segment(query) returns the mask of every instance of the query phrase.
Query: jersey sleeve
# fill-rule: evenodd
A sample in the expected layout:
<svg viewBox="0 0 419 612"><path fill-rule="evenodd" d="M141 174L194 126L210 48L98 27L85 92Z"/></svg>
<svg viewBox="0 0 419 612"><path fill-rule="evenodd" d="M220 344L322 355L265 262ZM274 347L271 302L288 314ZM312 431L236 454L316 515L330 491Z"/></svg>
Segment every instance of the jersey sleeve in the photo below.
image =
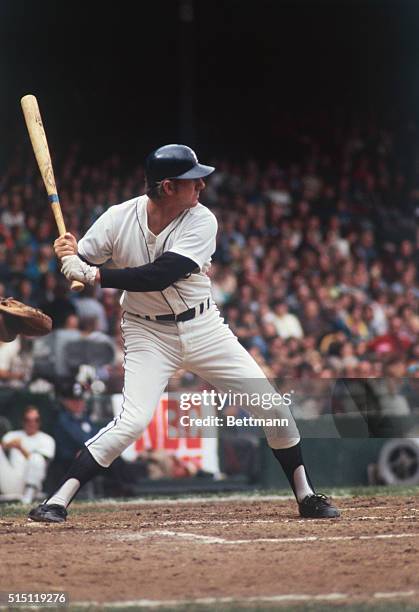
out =
<svg viewBox="0 0 419 612"><path fill-rule="evenodd" d="M206 262L208 262L216 249L216 239L218 224L215 216L211 213L203 217L195 220L187 227L180 234L170 247L170 252L179 254L194 261L201 270Z"/></svg>
<svg viewBox="0 0 419 612"><path fill-rule="evenodd" d="M110 208L101 215L88 230L84 236L78 243L78 252L82 259L91 264L96 265L100 265L109 260L112 256L114 239L113 236L112 209Z"/></svg>

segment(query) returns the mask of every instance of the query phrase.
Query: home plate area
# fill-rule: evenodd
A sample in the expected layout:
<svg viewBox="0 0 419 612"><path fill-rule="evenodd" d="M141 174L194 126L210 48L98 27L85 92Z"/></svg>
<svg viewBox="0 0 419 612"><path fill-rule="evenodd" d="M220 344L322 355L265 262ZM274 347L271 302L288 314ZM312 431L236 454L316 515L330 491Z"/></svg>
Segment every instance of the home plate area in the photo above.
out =
<svg viewBox="0 0 419 612"><path fill-rule="evenodd" d="M299 520L294 501L270 496L141 501L118 503L73 504L67 524L59 525L31 524L22 513L6 512L0 521L1 553L0 579L2 591L66 591L73 608L171 608L232 610L286 607L302 609L318 603L319 609L354 606L358 609L408 609L419 604L419 590L417 554L419 543L419 499L415 496L378 496L372 497L345 497L336 500L342 511L342 518L331 520Z"/></svg>

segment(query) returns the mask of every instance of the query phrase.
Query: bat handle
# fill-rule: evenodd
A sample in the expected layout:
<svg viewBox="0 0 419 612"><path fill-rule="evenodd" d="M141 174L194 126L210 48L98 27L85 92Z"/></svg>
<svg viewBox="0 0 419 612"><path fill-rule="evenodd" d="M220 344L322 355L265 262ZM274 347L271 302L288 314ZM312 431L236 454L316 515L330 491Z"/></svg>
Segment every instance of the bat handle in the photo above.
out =
<svg viewBox="0 0 419 612"><path fill-rule="evenodd" d="M60 236L66 234L66 229L60 205L57 197L55 193L55 197L50 195L49 198L59 233ZM75 292L79 292L83 291L85 287L84 284L74 279L71 283L71 290Z"/></svg>

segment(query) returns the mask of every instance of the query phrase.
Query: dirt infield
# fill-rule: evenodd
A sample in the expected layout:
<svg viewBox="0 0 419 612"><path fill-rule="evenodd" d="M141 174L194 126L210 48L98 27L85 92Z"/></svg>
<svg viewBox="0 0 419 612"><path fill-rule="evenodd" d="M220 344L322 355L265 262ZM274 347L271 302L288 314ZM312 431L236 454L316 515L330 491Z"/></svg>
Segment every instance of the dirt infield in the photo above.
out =
<svg viewBox="0 0 419 612"><path fill-rule="evenodd" d="M0 591L66 591L73 602L86 606L90 603L135 602L137 607L180 606L205 599L208 606L235 603L245 606L321 602L338 605L360 602L389 602L406 601L419 607L419 497L378 497L341 498L342 518L329 521L304 521L298 518L294 502L266 499L214 500L113 504L77 505L65 525L47 525L28 522L24 516L5 516L0 521L1 554Z"/></svg>

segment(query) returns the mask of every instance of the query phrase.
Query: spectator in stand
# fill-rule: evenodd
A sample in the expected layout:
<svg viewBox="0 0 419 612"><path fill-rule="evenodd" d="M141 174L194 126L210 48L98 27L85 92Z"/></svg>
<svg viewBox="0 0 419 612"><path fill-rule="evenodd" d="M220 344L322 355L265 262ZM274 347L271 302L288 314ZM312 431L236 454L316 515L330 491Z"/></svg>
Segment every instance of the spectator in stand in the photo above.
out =
<svg viewBox="0 0 419 612"><path fill-rule="evenodd" d="M7 253L6 249L4 245L0 243L0 283L8 283L10 280L10 271L9 266L7 262ZM1 227L0 230L1 232ZM3 293L4 295L4 290Z"/></svg>
<svg viewBox="0 0 419 612"><path fill-rule="evenodd" d="M301 319L305 335L320 335L328 331L328 325L321 313L321 307L315 299L310 299L305 303Z"/></svg>
<svg viewBox="0 0 419 612"><path fill-rule="evenodd" d="M53 324L53 329L59 329L64 327L69 315L75 315L77 312L73 303L69 296L69 291L70 291L68 282L60 276L53 290L53 297L51 300L49 292L45 297L49 301L41 302L39 306L45 313L51 317Z"/></svg>
<svg viewBox="0 0 419 612"><path fill-rule="evenodd" d="M356 343L362 340L367 340L370 336L368 325L366 321L366 316L367 312L359 305L354 304L352 307L346 319L346 326L349 332L351 339Z"/></svg>
<svg viewBox="0 0 419 612"><path fill-rule="evenodd" d="M401 318L397 316L392 316L389 321L389 328L388 333L374 338L369 344L369 349L380 355L394 354L399 355L403 354L410 348L412 343L408 335L403 331L402 326L403 322Z"/></svg>
<svg viewBox="0 0 419 612"><path fill-rule="evenodd" d="M37 303L36 297L34 295L32 282L26 278L24 278L19 282L16 293L16 298L29 306L36 307Z"/></svg>
<svg viewBox="0 0 419 612"><path fill-rule="evenodd" d="M4 435L0 444L0 493L19 499L29 505L42 490L42 486L45 479L49 462L53 459L55 452L55 443L52 437L41 431L41 420L39 410L34 406L28 406L25 410L23 416L23 429L9 432Z"/></svg>
<svg viewBox="0 0 419 612"><path fill-rule="evenodd" d="M34 370L37 377L45 379L54 382L61 380L68 379L72 373L68 363L66 349L69 343L79 340L82 334L79 328L79 318L74 314L68 314L62 327L53 329L52 332L45 336L36 338L34 344Z"/></svg>
<svg viewBox="0 0 419 612"><path fill-rule="evenodd" d="M102 292L102 304L104 308L106 317L107 324L107 328L106 332L112 336L114 333L115 326L120 324L121 316L120 312L121 310L119 302L120 293L118 290L110 289L104 289Z"/></svg>
<svg viewBox="0 0 419 612"><path fill-rule="evenodd" d="M24 388L30 381L32 377L33 368L34 364L32 342L29 338L22 336L17 336L12 342L0 342L0 387L10 387L18 389Z"/></svg>
<svg viewBox="0 0 419 612"><path fill-rule="evenodd" d="M297 316L289 312L288 305L284 302L280 301L276 301L273 308L273 313L270 320L276 329L277 334L282 338L286 339L289 338L303 338L303 330Z"/></svg>
<svg viewBox="0 0 419 612"><path fill-rule="evenodd" d="M19 228L24 226L25 222L25 215L23 209L23 205L22 198L19 192L20 191L18 187L15 187L12 191L7 207L6 206L1 215L1 222L7 229L11 230L15 228Z"/></svg>
<svg viewBox="0 0 419 612"><path fill-rule="evenodd" d="M106 333L108 330L108 323L105 309L103 305L96 296L97 288L90 286L86 286L84 290L75 302L76 311L81 320L92 319L97 319L97 330Z"/></svg>

